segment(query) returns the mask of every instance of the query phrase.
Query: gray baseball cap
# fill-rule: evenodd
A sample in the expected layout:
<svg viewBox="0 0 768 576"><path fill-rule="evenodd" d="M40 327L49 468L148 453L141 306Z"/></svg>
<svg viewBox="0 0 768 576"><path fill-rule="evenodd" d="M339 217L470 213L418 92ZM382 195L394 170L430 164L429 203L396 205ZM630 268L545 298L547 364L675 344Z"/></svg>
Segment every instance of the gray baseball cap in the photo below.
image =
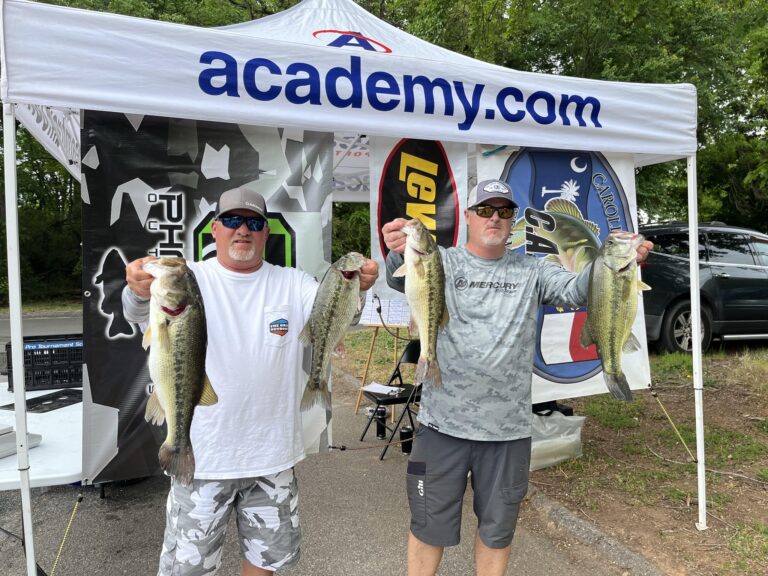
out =
<svg viewBox="0 0 768 576"><path fill-rule="evenodd" d="M266 219L266 206L264 198L258 193L245 187L239 187L223 192L220 197L218 203L216 216L218 217L225 213L235 210L242 209L252 211Z"/></svg>
<svg viewBox="0 0 768 576"><path fill-rule="evenodd" d="M519 207L513 200L513 193L510 187L505 183L499 180L489 179L480 182L470 191L467 202L467 207L471 208L493 198L500 198L509 201L512 207Z"/></svg>

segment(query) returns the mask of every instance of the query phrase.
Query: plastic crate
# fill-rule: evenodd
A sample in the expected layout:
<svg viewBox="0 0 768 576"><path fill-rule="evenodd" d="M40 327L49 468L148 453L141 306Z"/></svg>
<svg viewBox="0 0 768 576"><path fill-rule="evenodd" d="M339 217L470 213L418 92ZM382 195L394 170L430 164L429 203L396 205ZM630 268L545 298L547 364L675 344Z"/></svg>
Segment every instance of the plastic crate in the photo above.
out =
<svg viewBox="0 0 768 576"><path fill-rule="evenodd" d="M24 337L24 359L25 387L27 391L78 387L82 385L83 340L82 334ZM8 389L13 391L13 372L11 342L6 344L6 353L8 372Z"/></svg>

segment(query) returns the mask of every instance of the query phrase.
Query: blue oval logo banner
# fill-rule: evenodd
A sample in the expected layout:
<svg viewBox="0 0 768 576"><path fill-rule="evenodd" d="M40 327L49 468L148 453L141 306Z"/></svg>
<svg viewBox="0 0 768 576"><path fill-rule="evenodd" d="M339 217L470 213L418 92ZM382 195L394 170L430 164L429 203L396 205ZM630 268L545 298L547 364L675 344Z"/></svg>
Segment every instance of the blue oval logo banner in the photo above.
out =
<svg viewBox="0 0 768 576"><path fill-rule="evenodd" d="M529 149L523 149L509 158L500 177L511 186L520 209L518 219L510 235L509 247L522 253L546 259L571 271L579 272L594 259L603 241L612 230L634 231L628 203L619 179L602 154L596 152ZM602 370L594 345L584 350L579 343L579 336L586 317L586 308L570 309L541 306L537 322L537 342L533 373L556 383L575 383L588 379Z"/></svg>

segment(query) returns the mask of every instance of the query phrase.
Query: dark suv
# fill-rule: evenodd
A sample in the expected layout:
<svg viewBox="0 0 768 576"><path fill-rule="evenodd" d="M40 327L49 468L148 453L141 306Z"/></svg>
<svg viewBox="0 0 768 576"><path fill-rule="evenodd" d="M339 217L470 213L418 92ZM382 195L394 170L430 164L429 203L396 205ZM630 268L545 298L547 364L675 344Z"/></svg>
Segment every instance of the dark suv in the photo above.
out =
<svg viewBox="0 0 768 576"><path fill-rule="evenodd" d="M706 351L713 338L740 339L768 338L768 235L759 232L718 223L706 223L699 226L699 244L702 333L702 349ZM654 249L641 267L643 281L653 289L643 293L647 339L653 342L658 341L660 349L670 351L691 351L691 336L690 288L688 227L686 223L667 223L641 227L639 231L655 244Z"/></svg>

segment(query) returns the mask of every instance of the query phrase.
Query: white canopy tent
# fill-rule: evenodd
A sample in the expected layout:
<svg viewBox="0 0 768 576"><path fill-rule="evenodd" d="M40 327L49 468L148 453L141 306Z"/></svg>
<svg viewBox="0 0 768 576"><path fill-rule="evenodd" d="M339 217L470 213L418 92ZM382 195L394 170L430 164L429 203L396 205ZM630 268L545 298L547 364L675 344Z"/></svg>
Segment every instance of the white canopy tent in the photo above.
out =
<svg viewBox="0 0 768 576"><path fill-rule="evenodd" d="M636 167L682 158L687 158L690 246L697 246L696 159L696 94L694 86L607 82L515 71L469 58L422 41L372 16L350 0L306 0L285 12L250 22L214 30L41 4L24 0L2 0L2 77L0 87L3 105L9 281L13 366L23 367L14 120L19 118L76 176L79 159L68 135L77 133L79 110L94 110L356 134L487 144L624 153L633 155ZM699 529L706 528L701 355L700 342L695 339L693 355L699 485ZM15 393L19 465L24 512L30 511L24 387L16 386ZM700 330L697 250L690 253L693 333ZM34 563L32 521L26 521L25 536Z"/></svg>

